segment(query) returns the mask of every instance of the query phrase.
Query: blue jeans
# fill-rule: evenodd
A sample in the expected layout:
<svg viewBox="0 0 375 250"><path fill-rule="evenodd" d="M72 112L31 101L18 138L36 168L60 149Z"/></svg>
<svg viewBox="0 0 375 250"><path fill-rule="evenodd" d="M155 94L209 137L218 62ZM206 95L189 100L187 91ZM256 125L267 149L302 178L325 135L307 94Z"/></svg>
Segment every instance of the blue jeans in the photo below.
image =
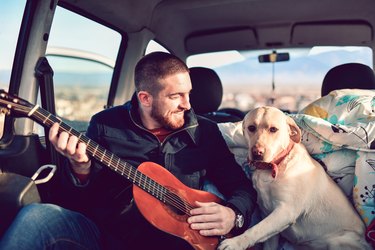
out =
<svg viewBox="0 0 375 250"><path fill-rule="evenodd" d="M0 241L0 250L24 250L61 249L78 250L88 249L92 250L96 249L100 249L100 234L98 229L95 224L84 216L76 212L71 211L52 204L31 204L22 208L9 228L5 233Z"/></svg>

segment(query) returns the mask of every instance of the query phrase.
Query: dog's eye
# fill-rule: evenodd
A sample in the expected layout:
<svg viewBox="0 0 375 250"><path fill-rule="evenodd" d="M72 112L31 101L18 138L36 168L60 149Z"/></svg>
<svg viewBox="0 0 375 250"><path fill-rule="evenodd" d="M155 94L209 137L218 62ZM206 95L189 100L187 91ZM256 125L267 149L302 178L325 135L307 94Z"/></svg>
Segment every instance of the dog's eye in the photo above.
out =
<svg viewBox="0 0 375 250"><path fill-rule="evenodd" d="M272 127L268 130L272 133L274 133L278 131L279 130L275 127Z"/></svg>
<svg viewBox="0 0 375 250"><path fill-rule="evenodd" d="M250 125L249 127L248 125L248 131L251 132L255 132L256 128L254 125Z"/></svg>

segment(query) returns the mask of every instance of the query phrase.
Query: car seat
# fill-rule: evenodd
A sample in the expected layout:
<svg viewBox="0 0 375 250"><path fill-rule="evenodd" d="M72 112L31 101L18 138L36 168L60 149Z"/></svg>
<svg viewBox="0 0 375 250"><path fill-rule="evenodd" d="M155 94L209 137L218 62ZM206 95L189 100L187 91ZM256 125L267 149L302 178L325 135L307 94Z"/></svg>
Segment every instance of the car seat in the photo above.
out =
<svg viewBox="0 0 375 250"><path fill-rule="evenodd" d="M191 67L190 70L190 74L192 85L192 91L190 97L190 102L193 109L196 114L201 115L210 119L218 123L225 122L235 122L243 120L243 115L242 111L235 109L229 108L223 109L223 111L217 110L221 104L223 93L223 89L221 81L219 77L215 71L209 68L199 67Z"/></svg>
<svg viewBox="0 0 375 250"><path fill-rule="evenodd" d="M321 92L321 96L325 96L330 92L334 90L343 89L375 89L375 75L373 70L368 66L363 64L357 63L347 63L345 64L339 65L329 70L325 76L322 83Z"/></svg>

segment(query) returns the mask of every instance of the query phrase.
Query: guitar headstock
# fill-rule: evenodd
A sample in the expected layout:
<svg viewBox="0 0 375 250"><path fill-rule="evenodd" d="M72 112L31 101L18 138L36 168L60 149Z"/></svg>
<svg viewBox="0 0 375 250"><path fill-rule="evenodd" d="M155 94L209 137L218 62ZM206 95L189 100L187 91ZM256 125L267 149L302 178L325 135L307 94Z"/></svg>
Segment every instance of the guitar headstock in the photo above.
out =
<svg viewBox="0 0 375 250"><path fill-rule="evenodd" d="M7 115L13 114L11 115L16 116L23 117L28 116L29 112L36 106L32 104L23 99L9 94L5 91L2 89L0 89L0 112Z"/></svg>

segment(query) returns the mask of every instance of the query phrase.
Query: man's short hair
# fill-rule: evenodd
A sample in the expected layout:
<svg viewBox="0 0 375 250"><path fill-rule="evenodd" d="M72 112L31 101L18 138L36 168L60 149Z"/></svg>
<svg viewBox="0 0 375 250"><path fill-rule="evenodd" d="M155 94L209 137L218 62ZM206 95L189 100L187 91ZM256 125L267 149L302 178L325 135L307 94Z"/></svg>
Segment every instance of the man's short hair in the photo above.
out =
<svg viewBox="0 0 375 250"><path fill-rule="evenodd" d="M189 72L189 69L183 61L177 57L171 54L163 52L153 52L143 57L137 64L135 68L135 74L134 78L136 91L146 91L153 95L157 95L161 91L163 86L159 85L159 80L164 78L170 75L178 73Z"/></svg>

